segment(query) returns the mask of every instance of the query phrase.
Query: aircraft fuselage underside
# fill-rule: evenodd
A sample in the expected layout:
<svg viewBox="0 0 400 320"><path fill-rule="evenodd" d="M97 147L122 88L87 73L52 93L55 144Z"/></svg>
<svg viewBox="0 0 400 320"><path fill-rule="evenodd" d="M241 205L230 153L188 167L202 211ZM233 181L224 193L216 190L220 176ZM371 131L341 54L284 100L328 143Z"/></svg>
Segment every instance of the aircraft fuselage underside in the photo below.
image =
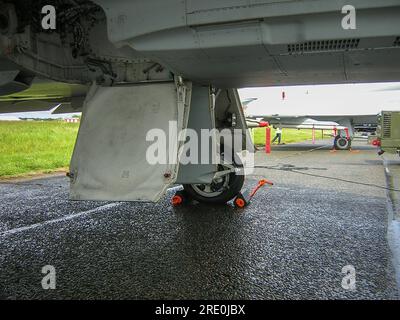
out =
<svg viewBox="0 0 400 320"><path fill-rule="evenodd" d="M40 20L29 19L18 7L27 10L40 10L40 4L50 4L55 1L7 1L1 5L2 21L9 21L9 27L0 32L0 54L27 73L32 72L58 81L88 83L94 80L103 85L108 85L116 83L171 80L171 73L181 76L194 82L228 88L235 87L387 81L400 80L400 2L396 0L354 0L351 4L355 9L355 29L343 29L342 22L346 15L342 13L344 1L304 0L300 1L282 0L227 0L223 1L163 0L134 1L120 0L73 1L82 5L71 5L69 0L65 0L66 8L77 15L66 15L60 8L57 29L51 32L40 29Z"/></svg>

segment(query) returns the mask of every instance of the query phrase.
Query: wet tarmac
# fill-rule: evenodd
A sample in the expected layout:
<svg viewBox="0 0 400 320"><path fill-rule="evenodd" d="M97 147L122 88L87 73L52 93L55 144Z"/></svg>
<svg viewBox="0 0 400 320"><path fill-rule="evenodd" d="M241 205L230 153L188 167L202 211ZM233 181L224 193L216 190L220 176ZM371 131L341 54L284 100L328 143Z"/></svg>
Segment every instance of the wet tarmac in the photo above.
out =
<svg viewBox="0 0 400 320"><path fill-rule="evenodd" d="M247 178L246 187L253 187L263 176L275 182L275 186L261 189L249 207L242 210L234 208L231 203L224 206L207 206L203 204L191 204L175 208L170 205L173 189L160 203L121 203L75 202L68 201L68 180L64 176L24 181L0 183L0 298L17 299L333 299L395 299L399 298L395 270L396 262L388 238L388 227L393 216L389 213L387 182L383 161L373 149L361 144L354 146L353 151L330 152L330 146L307 144L274 147L272 154L268 155L261 151L256 154L256 169L254 175ZM40 272L45 265L55 266L56 274L56 290L43 290L41 282L44 275ZM356 288L352 290L342 286L343 276L342 267L354 266ZM396 169L398 164L394 161L391 165Z"/></svg>

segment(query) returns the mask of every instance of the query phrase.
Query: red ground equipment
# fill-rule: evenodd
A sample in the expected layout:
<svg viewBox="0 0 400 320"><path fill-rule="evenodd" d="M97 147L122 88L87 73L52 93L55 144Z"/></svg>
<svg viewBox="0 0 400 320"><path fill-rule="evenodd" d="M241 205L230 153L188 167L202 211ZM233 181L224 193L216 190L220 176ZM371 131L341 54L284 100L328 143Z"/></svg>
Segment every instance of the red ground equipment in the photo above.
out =
<svg viewBox="0 0 400 320"><path fill-rule="evenodd" d="M268 180L264 179L259 181L256 187L250 191L244 191L243 193L239 193L237 197L234 199L234 203L237 208L243 208L250 204L251 200L258 190L263 186L267 184L272 186L273 184L274 183Z"/></svg>
<svg viewBox="0 0 400 320"><path fill-rule="evenodd" d="M171 200L171 204L174 206L178 206L181 205L187 201L189 197L185 191L183 190L179 191L177 191L174 196L173 196Z"/></svg>

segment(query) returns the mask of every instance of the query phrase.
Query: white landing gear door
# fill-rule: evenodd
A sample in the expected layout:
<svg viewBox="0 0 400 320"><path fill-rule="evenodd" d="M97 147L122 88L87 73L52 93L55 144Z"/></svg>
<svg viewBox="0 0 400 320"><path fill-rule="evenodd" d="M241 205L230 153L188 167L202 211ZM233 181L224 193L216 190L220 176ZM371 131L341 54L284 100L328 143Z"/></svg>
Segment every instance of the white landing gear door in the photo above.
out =
<svg viewBox="0 0 400 320"><path fill-rule="evenodd" d="M160 83L158 84L130 85L117 87L92 87L86 100L78 136L70 166L71 182L70 199L75 200L136 201L158 201L164 194L167 188L176 181L179 166L178 161L183 148L183 142L178 141L178 134L182 129L186 129L190 106L191 84Z"/></svg>

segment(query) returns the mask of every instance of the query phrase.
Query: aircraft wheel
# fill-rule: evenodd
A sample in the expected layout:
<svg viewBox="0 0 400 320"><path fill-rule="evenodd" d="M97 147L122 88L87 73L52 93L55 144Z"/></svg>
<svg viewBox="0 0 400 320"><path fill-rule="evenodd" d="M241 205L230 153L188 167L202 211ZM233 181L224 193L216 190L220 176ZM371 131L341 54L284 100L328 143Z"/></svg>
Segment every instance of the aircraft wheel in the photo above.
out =
<svg viewBox="0 0 400 320"><path fill-rule="evenodd" d="M346 138L340 136L336 136L334 143L334 146L336 150L349 150L351 146L351 140L349 140Z"/></svg>
<svg viewBox="0 0 400 320"><path fill-rule="evenodd" d="M232 172L216 179L210 184L187 184L183 185L185 191L194 199L200 202L212 204L224 204L233 199L239 193L243 186L244 182L244 174L237 174L237 172ZM227 170L227 167L224 165L219 165L219 171Z"/></svg>

